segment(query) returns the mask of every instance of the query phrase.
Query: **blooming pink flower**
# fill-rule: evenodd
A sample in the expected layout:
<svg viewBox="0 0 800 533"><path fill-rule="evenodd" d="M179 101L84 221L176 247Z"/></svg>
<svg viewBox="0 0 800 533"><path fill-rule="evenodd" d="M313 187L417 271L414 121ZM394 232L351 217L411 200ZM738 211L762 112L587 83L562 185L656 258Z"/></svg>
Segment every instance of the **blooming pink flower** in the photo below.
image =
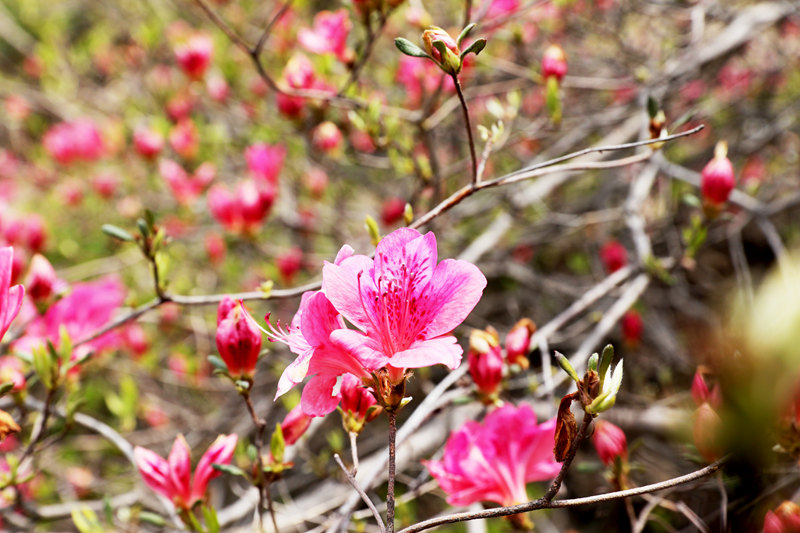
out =
<svg viewBox="0 0 800 533"><path fill-rule="evenodd" d="M251 379L253 375L262 344L261 332L249 318L241 303L237 303L228 296L219 305L218 309L216 343L219 352L231 376L235 378Z"/></svg>
<svg viewBox="0 0 800 533"><path fill-rule="evenodd" d="M466 261L447 259L437 264L436 238L432 232L422 235L414 229L400 228L382 239L376 248L375 259L360 255L349 256L337 264L326 264L323 268L323 289L334 308L359 330L339 329L330 334L335 343L357 355L371 369L388 366L402 376L402 369L443 364L454 370L460 363L463 351L450 332L464 320L478 302L487 280L476 266Z"/></svg>
<svg viewBox="0 0 800 533"><path fill-rule="evenodd" d="M194 170L193 176L189 176L185 169L178 163L170 159L162 159L159 163L159 172L169 186L177 202L183 205L188 204L198 197L213 180L216 176L216 168L211 162L204 162Z"/></svg>
<svg viewBox="0 0 800 533"><path fill-rule="evenodd" d="M55 160L62 164L69 164L77 160L94 161L102 157L105 151L103 140L94 122L86 118L68 122L63 122L55 125L46 132L43 138L44 147Z"/></svg>
<svg viewBox="0 0 800 533"><path fill-rule="evenodd" d="M304 413L300 405L297 405L287 414L281 424L281 428L283 433L284 441L287 446L295 443L306 431L309 427L311 422L311 417Z"/></svg>
<svg viewBox="0 0 800 533"><path fill-rule="evenodd" d="M262 180L273 185L277 184L278 178L283 166L286 154L286 150L284 146L278 145L272 146L265 143L257 143L248 147L245 151L245 157L248 169L253 178Z"/></svg>
<svg viewBox="0 0 800 533"><path fill-rule="evenodd" d="M611 240L604 244L600 251L600 258L606 271L610 274L620 269L626 265L628 260L626 248L622 244L615 240Z"/></svg>
<svg viewBox="0 0 800 533"><path fill-rule="evenodd" d="M147 159L153 159L160 153L164 146L164 137L158 132L151 129L140 127L135 130L133 136L133 143L136 150L141 156Z"/></svg>
<svg viewBox="0 0 800 533"><path fill-rule="evenodd" d="M735 180L733 167L731 162L727 157L727 146L723 141L717 144L714 158L704 167L701 173L701 193L704 200L712 206L720 206L726 202L735 185Z"/></svg>
<svg viewBox="0 0 800 533"><path fill-rule="evenodd" d="M22 285L17 285L11 286L14 253L12 247L2 247L0 250L0 341L7 331L11 323L17 315L21 307L25 290Z"/></svg>
<svg viewBox="0 0 800 533"><path fill-rule="evenodd" d="M467 505L483 501L495 502L503 506L518 504L528 501L525 483L550 479L557 474L561 466L555 459L552 452L556 420L552 419L537 426L535 413L530 406L523 404L517 408L509 403L488 414L482 424L469 421L459 430L452 433L445 447L443 459L425 462L427 467L442 489L448 494L447 502L452 505Z"/></svg>
<svg viewBox="0 0 800 533"><path fill-rule="evenodd" d="M195 34L185 41L175 46L174 51L176 59L181 69L189 77L193 79L198 79L202 78L211 61L211 57L213 52L213 43L210 37L204 34Z"/></svg>
<svg viewBox="0 0 800 533"><path fill-rule="evenodd" d="M31 352L34 347L49 340L58 348L61 325L65 326L73 343L77 343L107 324L115 310L121 306L125 297L124 287L116 277L107 277L94 282L78 283L73 285L69 294L49 307L45 315L34 320L27 328L24 336L14 343L15 350ZM76 348L71 356L73 360L81 358L89 353L117 346L119 342L119 336L113 332L109 332Z"/></svg>
<svg viewBox="0 0 800 533"><path fill-rule="evenodd" d="M179 509L190 510L196 502L204 500L208 482L222 473L213 468L211 464L230 464L238 439L237 434L219 435L200 459L192 475L189 446L182 434L177 436L167 461L151 450L138 446L134 450L135 462L145 482L150 488L168 498Z"/></svg>
<svg viewBox="0 0 800 533"><path fill-rule="evenodd" d="M609 422L602 420L598 420L595 424L595 430L592 436L593 443L600 459L607 466L613 464L616 457L627 458L627 440L625 434L621 428Z"/></svg>
<svg viewBox="0 0 800 533"><path fill-rule="evenodd" d="M352 26L346 9L343 8L335 12L327 11L321 11L315 15L312 29L302 28L298 31L297 38L299 43L308 51L319 54L332 53L341 61L346 63L352 60L353 52L347 46L346 40Z"/></svg>

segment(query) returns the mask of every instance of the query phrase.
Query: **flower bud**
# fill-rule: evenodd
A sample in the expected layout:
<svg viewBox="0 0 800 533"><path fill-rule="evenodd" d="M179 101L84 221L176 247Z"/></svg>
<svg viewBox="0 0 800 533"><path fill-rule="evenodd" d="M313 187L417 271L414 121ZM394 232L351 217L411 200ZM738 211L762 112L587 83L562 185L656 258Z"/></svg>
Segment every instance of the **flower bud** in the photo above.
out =
<svg viewBox="0 0 800 533"><path fill-rule="evenodd" d="M784 501L773 511L768 511L765 517L763 531L765 533L792 533L800 531L800 506L790 501Z"/></svg>
<svg viewBox="0 0 800 533"><path fill-rule="evenodd" d="M433 59L436 64L445 72L449 74L457 74L461 71L462 65L460 56L461 52L455 40L443 29L435 26L432 26L423 32L422 39L426 51ZM441 50L433 43L440 42L444 45L444 58Z"/></svg>
<svg viewBox="0 0 800 533"><path fill-rule="evenodd" d="M363 386L361 380L351 374L344 374L342 377L341 390L341 405L343 424L346 431L353 433L360 433L366 424L375 418L382 410L374 396L368 389Z"/></svg>
<svg viewBox="0 0 800 533"><path fill-rule="evenodd" d="M193 79L201 79L210 63L213 50L213 43L210 37L204 34L197 34L192 36L185 42L175 46L174 51L177 62L182 71L189 77Z"/></svg>
<svg viewBox="0 0 800 533"><path fill-rule="evenodd" d="M514 325L506 337L506 356L508 365L516 365L525 371L529 366L528 356L531 337L536 330L536 326L533 321L528 318L523 318Z"/></svg>
<svg viewBox="0 0 800 533"><path fill-rule="evenodd" d="M169 142L172 149L182 157L188 159L194 158L198 151L199 143L197 128L191 119L185 119L178 122L171 130L169 136Z"/></svg>
<svg viewBox="0 0 800 533"><path fill-rule="evenodd" d="M301 249L295 246L281 253L275 258L275 262L283 280L286 284L290 284L292 281L296 273L302 268L303 262L303 254Z"/></svg>
<svg viewBox="0 0 800 533"><path fill-rule="evenodd" d="M567 66L565 53L559 45L553 44L548 47L543 55L542 64L542 74L545 79L553 77L560 82L567 72Z"/></svg>
<svg viewBox="0 0 800 533"><path fill-rule="evenodd" d="M721 455L720 434L722 427L722 421L720 417L708 403L704 403L695 411L693 422L693 440L698 451L703 458L710 462L718 459Z"/></svg>
<svg viewBox="0 0 800 533"><path fill-rule="evenodd" d="M17 433L21 431L20 427L11 416L10 414L3 410L0 410L0 443L8 436L12 434Z"/></svg>
<svg viewBox="0 0 800 533"><path fill-rule="evenodd" d="M261 332L247 315L242 303L232 305L233 300L226 297L218 306L218 325L216 335L216 343L220 354L227 367L229 374L234 378L252 379L262 342Z"/></svg>
<svg viewBox="0 0 800 533"><path fill-rule="evenodd" d="M600 459L607 466L613 464L617 457L623 460L627 460L627 440L625 434L621 428L609 422L602 420L598 420L595 424L595 431L592 437L593 443Z"/></svg>
<svg viewBox="0 0 800 533"><path fill-rule="evenodd" d="M727 146L724 141L720 141L715 148L715 156L703 169L701 175L701 192L704 202L712 208L718 208L727 201L729 196L735 185L735 180L734 173L731 161L727 157Z"/></svg>
<svg viewBox="0 0 800 533"><path fill-rule="evenodd" d="M325 152L332 152L341 146L343 140L343 136L340 130L336 124L330 121L324 121L315 128L312 133L312 142L314 147Z"/></svg>
<svg viewBox="0 0 800 533"><path fill-rule="evenodd" d="M381 221L386 226L392 226L402 220L404 214L406 201L399 197L393 197L384 201L381 210Z"/></svg>
<svg viewBox="0 0 800 533"><path fill-rule="evenodd" d="M160 133L154 130L146 128L138 128L134 131L133 138L134 149L144 158L152 160L161 152L164 146L164 138Z"/></svg>
<svg viewBox="0 0 800 533"><path fill-rule="evenodd" d="M487 330L473 330L470 336L470 345L468 355L469 371L477 388L478 394L482 402L488 405L496 403L498 395L499 386L502 380L503 359L496 331L492 328Z"/></svg>
<svg viewBox="0 0 800 533"><path fill-rule="evenodd" d="M643 321L640 314L637 310L631 309L624 314L621 320L621 326L624 342L630 346L633 347L637 346L641 339L643 330Z"/></svg>
<svg viewBox="0 0 800 533"><path fill-rule="evenodd" d="M44 301L51 297L58 282L58 278L54 269L48 260L40 254L33 255L27 276L24 283L27 292L36 303Z"/></svg>
<svg viewBox="0 0 800 533"><path fill-rule="evenodd" d="M620 269L626 265L628 261L627 252L624 246L616 240L606 242L600 251L600 258L607 273L612 273Z"/></svg>
<svg viewBox="0 0 800 533"><path fill-rule="evenodd" d="M285 445L289 446L295 443L306 431L310 425L311 421L311 417L302 412L301 405L297 404L286 416L281 424Z"/></svg>

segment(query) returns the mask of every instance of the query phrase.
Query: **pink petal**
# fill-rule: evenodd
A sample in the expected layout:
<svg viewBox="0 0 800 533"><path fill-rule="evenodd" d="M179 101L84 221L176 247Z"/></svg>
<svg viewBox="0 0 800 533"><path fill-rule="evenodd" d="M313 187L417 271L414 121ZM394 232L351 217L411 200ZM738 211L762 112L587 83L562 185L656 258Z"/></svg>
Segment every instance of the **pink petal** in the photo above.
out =
<svg viewBox="0 0 800 533"><path fill-rule="evenodd" d="M296 385L302 382L307 374L310 361L314 353L313 349L309 348L306 351L299 355L293 362L288 365L280 377L275 397L275 400L287 392Z"/></svg>
<svg viewBox="0 0 800 533"><path fill-rule="evenodd" d="M363 301L361 295L366 288L375 290L370 273L373 268L373 260L363 255L354 255L343 260L338 265L326 263L323 268L323 291L336 310L359 329L366 331L374 321L372 307L366 308L366 304L373 305Z"/></svg>
<svg viewBox="0 0 800 533"><path fill-rule="evenodd" d="M347 245L343 245L339 251L334 261L334 264L338 265L344 260L354 255L354 250L351 246Z"/></svg>
<svg viewBox="0 0 800 533"><path fill-rule="evenodd" d="M331 341L345 352L354 356L352 361L344 359L341 360L343 373L347 372L358 376L362 376L366 374L364 369L371 370L375 370L384 366L391 361L383 351L380 345L373 339L357 331L345 329L340 329L332 332L330 336Z"/></svg>
<svg viewBox="0 0 800 533"><path fill-rule="evenodd" d="M170 471L170 478L177 496L182 503L188 504L191 491L191 466L190 449L183 435L178 434L169 455L168 460Z"/></svg>
<svg viewBox="0 0 800 533"><path fill-rule="evenodd" d="M171 482L169 478L169 466L167 461L151 450L137 446L133 452L136 465L140 472L144 481L150 488L159 493L172 500L174 495Z"/></svg>
<svg viewBox="0 0 800 533"><path fill-rule="evenodd" d="M339 394L334 394L333 390L336 384L337 380L336 376L326 375L316 375L305 385L301 399L301 405L303 413L310 416L323 416L335 410L341 398Z"/></svg>
<svg viewBox="0 0 800 533"><path fill-rule="evenodd" d="M460 366L463 350L457 343L454 336L446 336L420 341L416 341L406 350L394 354L389 360L389 364L396 368L419 368L439 364L443 364L452 370Z"/></svg>
<svg viewBox="0 0 800 533"><path fill-rule="evenodd" d="M447 259L437 265L432 279L426 291L426 302L429 307L428 312L432 319L423 332L427 338L446 334L462 323L478 302L486 285L486 278L476 266L466 261Z"/></svg>
<svg viewBox="0 0 800 533"><path fill-rule="evenodd" d="M222 473L213 468L211 464L229 464L233 456L238 439L237 434L231 434L226 436L220 435L209 447L199 461L196 468L192 485L191 498L190 505L204 497L207 487L208 482Z"/></svg>
<svg viewBox="0 0 800 533"><path fill-rule="evenodd" d="M375 259L375 279L382 276L399 280L401 286L405 286L407 281L410 286L408 290L409 296L419 294L429 283L436 267L437 257L436 238L432 231L422 236L415 230L408 228L400 228L383 238L376 248Z"/></svg>
<svg viewBox="0 0 800 533"><path fill-rule="evenodd" d="M323 346L329 342L329 336L332 331L338 329L343 328L344 324L336 310L323 292L319 291L312 296L308 301L301 318L301 329L303 336L308 343L313 347Z"/></svg>

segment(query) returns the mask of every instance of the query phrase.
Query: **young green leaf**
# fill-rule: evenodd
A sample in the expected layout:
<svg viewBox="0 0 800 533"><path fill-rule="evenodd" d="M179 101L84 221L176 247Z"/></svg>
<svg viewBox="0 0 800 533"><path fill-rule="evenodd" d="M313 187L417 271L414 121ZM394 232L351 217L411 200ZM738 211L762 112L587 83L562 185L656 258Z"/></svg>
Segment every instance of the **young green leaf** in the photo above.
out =
<svg viewBox="0 0 800 533"><path fill-rule="evenodd" d="M401 37L395 38L395 45L400 51L406 55L414 57L418 57L429 58L428 54L423 50L419 47L408 40Z"/></svg>
<svg viewBox="0 0 800 533"><path fill-rule="evenodd" d="M117 226L110 224L105 224L100 228L105 234L123 241L133 241L134 237L130 233L123 229Z"/></svg>

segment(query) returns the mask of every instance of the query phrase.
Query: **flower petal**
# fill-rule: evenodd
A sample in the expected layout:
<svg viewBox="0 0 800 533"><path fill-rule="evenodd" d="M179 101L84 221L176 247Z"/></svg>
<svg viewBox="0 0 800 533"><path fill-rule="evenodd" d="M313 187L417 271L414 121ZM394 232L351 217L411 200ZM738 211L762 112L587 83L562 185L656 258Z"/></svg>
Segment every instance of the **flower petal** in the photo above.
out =
<svg viewBox="0 0 800 533"><path fill-rule="evenodd" d="M460 366L463 350L457 343L454 336L445 336L416 342L406 350L394 354L389 360L389 364L396 368L419 368L439 364L443 364L452 370Z"/></svg>
<svg viewBox="0 0 800 533"><path fill-rule="evenodd" d="M219 435L203 455L196 466L192 486L190 506L195 502L204 498L208 482L221 474L221 472L214 469L211 464L229 464L235 450L238 439L236 434Z"/></svg>
<svg viewBox="0 0 800 533"><path fill-rule="evenodd" d="M352 360L342 359L342 373L348 372L358 377L366 375L365 370L377 370L390 362L389 358L382 350L380 345L373 339L357 331L345 329L340 329L332 332L330 338L333 344L352 356ZM320 372L320 367L315 368Z"/></svg>
<svg viewBox="0 0 800 533"><path fill-rule="evenodd" d="M420 306L427 305L429 315L431 319L424 331L426 337L437 336L447 334L464 321L480 299L487 282L485 277L476 266L466 261L447 259L437 265L434 273L425 295L425 303L420 303Z"/></svg>
<svg viewBox="0 0 800 533"><path fill-rule="evenodd" d="M365 332L375 321L371 303L362 301L362 295L367 288L374 290L374 285L370 274L373 268L373 260L363 255L354 255L336 264L326 263L323 267L323 291L337 311L358 328Z"/></svg>
<svg viewBox="0 0 800 533"><path fill-rule="evenodd" d="M178 503L188 505L191 491L191 466L190 449L183 435L179 434L176 438L172 448L168 457L170 480L172 481L174 493L173 500L177 499Z"/></svg>
<svg viewBox="0 0 800 533"><path fill-rule="evenodd" d="M327 375L316 375L305 386L301 398L301 407L304 414L311 416L323 416L335 410L341 398L339 394L334 394L334 390L337 380L337 376Z"/></svg>

